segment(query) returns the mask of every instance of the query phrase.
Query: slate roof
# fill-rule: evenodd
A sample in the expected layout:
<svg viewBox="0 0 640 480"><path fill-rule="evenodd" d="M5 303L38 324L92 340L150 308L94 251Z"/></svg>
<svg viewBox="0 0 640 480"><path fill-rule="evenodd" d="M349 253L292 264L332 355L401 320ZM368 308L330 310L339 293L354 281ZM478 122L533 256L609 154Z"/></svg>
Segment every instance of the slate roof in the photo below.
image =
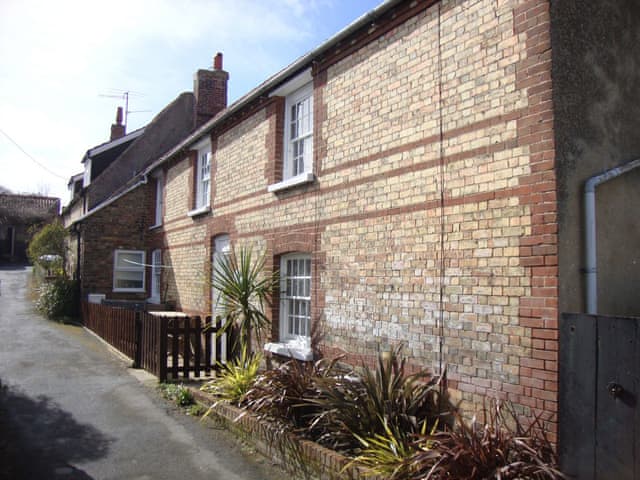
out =
<svg viewBox="0 0 640 480"><path fill-rule="evenodd" d="M194 95L190 91L181 94L158 114L153 119L145 128L143 133L88 186L87 191L89 203L87 207L91 210L112 197L116 196L138 180L140 173L163 154L186 137L194 128Z"/></svg>

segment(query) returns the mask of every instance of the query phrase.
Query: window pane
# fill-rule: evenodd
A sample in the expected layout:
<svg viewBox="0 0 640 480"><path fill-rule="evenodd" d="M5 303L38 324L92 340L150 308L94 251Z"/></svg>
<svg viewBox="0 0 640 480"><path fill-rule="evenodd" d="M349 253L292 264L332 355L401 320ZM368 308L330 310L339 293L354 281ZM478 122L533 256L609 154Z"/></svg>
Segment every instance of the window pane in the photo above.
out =
<svg viewBox="0 0 640 480"><path fill-rule="evenodd" d="M143 258L143 254L140 252L117 252L117 261L116 268L133 268L140 267L142 263Z"/></svg>
<svg viewBox="0 0 640 480"><path fill-rule="evenodd" d="M143 272L138 272L122 271L117 273L116 284L116 288L131 289L143 289Z"/></svg>

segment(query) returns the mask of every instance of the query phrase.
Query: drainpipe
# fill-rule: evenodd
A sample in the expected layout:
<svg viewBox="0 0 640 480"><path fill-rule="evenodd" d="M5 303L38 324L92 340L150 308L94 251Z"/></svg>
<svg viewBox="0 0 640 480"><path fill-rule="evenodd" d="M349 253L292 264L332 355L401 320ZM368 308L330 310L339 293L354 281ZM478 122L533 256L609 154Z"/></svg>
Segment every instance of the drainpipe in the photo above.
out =
<svg viewBox="0 0 640 480"><path fill-rule="evenodd" d="M584 197L585 223L585 264L586 286L586 314L597 314L597 266L596 243L596 220L595 189L599 185L624 174L640 166L640 159L636 159L625 164L614 168L592 177L585 182Z"/></svg>

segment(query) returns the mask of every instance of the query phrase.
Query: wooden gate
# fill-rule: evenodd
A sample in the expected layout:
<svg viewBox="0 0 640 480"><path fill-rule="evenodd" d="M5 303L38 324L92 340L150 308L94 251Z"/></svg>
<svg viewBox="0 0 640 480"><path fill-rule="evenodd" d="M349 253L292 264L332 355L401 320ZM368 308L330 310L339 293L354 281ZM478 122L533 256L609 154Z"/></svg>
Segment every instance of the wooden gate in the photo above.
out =
<svg viewBox="0 0 640 480"><path fill-rule="evenodd" d="M620 480L635 479L640 480L640 411L637 404L640 391L640 318L609 317L580 314L562 314L560 328L560 370L559 451L562 470L572 478L589 480L612 479Z"/></svg>
<svg viewBox="0 0 640 480"><path fill-rule="evenodd" d="M180 379L198 378L209 375L221 365L232 359L232 338L226 334L218 335L221 325L221 319L208 317L203 320L197 316L193 317L177 312L158 312L154 314L134 308L124 308L123 303L116 306L83 302L82 307L83 319L85 326L100 336L114 347L132 359L134 368L143 368L157 376L161 382Z"/></svg>

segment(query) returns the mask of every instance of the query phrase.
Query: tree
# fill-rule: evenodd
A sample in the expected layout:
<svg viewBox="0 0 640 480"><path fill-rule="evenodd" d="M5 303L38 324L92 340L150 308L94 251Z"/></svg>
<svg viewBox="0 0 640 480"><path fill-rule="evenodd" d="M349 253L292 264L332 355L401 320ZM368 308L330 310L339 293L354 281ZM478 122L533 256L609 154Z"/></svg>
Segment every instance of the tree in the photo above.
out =
<svg viewBox="0 0 640 480"><path fill-rule="evenodd" d="M27 255L31 263L41 266L46 269L50 269L55 265L61 269L63 274L66 262L66 255L65 240L67 233L65 228L58 219L42 227L32 238L27 249Z"/></svg>

